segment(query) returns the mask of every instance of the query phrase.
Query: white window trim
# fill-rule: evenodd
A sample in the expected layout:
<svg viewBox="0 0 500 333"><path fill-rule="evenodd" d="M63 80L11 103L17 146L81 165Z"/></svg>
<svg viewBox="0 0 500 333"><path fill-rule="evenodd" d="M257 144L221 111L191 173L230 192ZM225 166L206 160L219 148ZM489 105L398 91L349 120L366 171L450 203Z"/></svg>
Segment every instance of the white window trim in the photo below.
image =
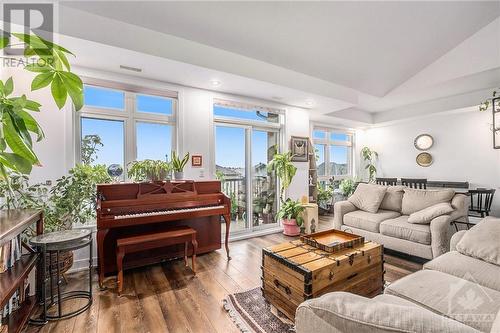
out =
<svg viewBox="0 0 500 333"><path fill-rule="evenodd" d="M325 166L325 175L317 175L318 181L328 181L332 176L337 180L354 177L355 173L354 157L355 143L356 138L355 135L355 131L344 129L332 127L327 127L313 124L311 127L311 132L310 136L312 140L313 144L313 149L316 144L321 144L325 145L324 158L326 163L330 163L330 146L344 146L350 148L350 153L348 159L349 173L346 175L331 175L329 172L329 168ZM351 137L351 141L345 141L331 140L329 136L333 133L346 134ZM313 137L313 131L325 131L326 135L324 139L316 138Z"/></svg>
<svg viewBox="0 0 500 333"><path fill-rule="evenodd" d="M172 126L172 150L177 150L179 104L177 92L146 88L104 80L83 77L84 85L88 85L96 87L124 92L125 104L125 109L121 110L110 108L101 108L93 106L85 106L79 111L75 113L74 121L75 135L75 163L81 163L81 118L87 118L123 121L124 127L124 170L130 162L135 161L137 157L136 128L136 123L140 122L169 125ZM136 95L149 95L172 99L172 115L166 115L142 112L137 111L136 106Z"/></svg>

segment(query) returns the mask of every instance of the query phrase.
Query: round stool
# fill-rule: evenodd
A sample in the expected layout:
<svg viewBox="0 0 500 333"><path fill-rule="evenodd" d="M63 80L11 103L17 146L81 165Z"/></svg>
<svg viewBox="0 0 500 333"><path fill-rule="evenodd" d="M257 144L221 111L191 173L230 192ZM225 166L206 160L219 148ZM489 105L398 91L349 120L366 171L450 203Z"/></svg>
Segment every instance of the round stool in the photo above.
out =
<svg viewBox="0 0 500 333"><path fill-rule="evenodd" d="M30 240L30 244L38 249L41 256L42 285L41 286L41 301L43 305L43 311L40 319L32 320L32 324L44 324L51 320L57 320L69 318L77 315L88 309L92 303L92 233L88 230L81 229L79 230L69 230L54 232L38 235ZM89 246L89 290L61 292L60 286L62 282L59 272L60 266L59 257L60 251L73 251L84 247ZM83 306L76 310L62 314L62 302L69 300L79 298L89 300ZM58 305L57 314L53 315L48 314L48 309L54 305ZM50 288L50 298L46 295L47 282L49 282ZM54 295L54 277L55 275L57 286L57 295ZM48 254L49 260L49 272L46 271L46 258ZM52 260L54 253L56 258L54 267ZM52 272L55 267L56 273ZM47 306L47 301L51 302Z"/></svg>

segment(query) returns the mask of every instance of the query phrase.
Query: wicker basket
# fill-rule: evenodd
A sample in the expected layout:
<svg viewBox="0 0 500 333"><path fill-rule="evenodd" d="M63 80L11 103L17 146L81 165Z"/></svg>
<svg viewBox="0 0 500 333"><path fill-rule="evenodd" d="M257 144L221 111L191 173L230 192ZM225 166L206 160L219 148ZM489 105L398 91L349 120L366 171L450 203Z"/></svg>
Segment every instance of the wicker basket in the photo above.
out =
<svg viewBox="0 0 500 333"><path fill-rule="evenodd" d="M60 251L59 254L59 273L61 277L64 273L65 273L72 267L74 260L74 258L73 251ZM46 257L46 268L47 276L49 273L49 268L51 262L54 268L55 265L56 267L57 261L57 257L55 252L49 255L47 252ZM54 269L52 273L52 277L56 275L57 271Z"/></svg>

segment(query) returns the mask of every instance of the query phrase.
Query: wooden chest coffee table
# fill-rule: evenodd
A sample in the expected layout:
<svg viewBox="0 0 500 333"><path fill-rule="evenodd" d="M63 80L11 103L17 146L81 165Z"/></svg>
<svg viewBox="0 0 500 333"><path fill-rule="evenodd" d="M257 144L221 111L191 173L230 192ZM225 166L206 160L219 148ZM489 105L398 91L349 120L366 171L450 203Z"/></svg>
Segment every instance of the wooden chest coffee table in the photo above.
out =
<svg viewBox="0 0 500 333"><path fill-rule="evenodd" d="M383 246L372 242L367 242L357 247L344 249L336 253L330 253L308 245L299 240L296 240L263 249L262 282L262 289L264 296L268 301L293 321L298 305L304 301L334 291L345 291L368 297L373 297L382 292L384 283L383 254Z"/></svg>

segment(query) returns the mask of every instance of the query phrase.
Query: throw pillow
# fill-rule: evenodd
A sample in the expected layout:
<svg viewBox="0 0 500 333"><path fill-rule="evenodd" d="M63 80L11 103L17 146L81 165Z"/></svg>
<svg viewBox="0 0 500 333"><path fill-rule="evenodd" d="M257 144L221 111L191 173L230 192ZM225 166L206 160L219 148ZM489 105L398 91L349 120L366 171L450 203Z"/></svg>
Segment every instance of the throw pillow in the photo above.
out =
<svg viewBox="0 0 500 333"><path fill-rule="evenodd" d="M354 193L348 200L350 202L359 209L368 212L373 213L377 212L384 197L387 189L387 187L385 186L371 184L359 183Z"/></svg>
<svg viewBox="0 0 500 333"><path fill-rule="evenodd" d="M433 190L425 190L405 188L402 203L402 215L409 215L436 204L444 202L451 202L452 199L455 193L453 189Z"/></svg>
<svg viewBox="0 0 500 333"><path fill-rule="evenodd" d="M483 260L496 265L500 265L500 244L497 236L500 235L500 218L490 217L486 217L465 233L461 240L456 245L457 251L465 255Z"/></svg>
<svg viewBox="0 0 500 333"><path fill-rule="evenodd" d="M414 213L409 216L407 221L410 223L419 224L430 224L431 220L439 216L443 215L448 214L454 211L454 210L450 203L440 203L435 205L434 205Z"/></svg>
<svg viewBox="0 0 500 333"><path fill-rule="evenodd" d="M382 202L379 209L401 212L402 206L402 202L405 186L401 186L397 185L399 186L389 186Z"/></svg>

